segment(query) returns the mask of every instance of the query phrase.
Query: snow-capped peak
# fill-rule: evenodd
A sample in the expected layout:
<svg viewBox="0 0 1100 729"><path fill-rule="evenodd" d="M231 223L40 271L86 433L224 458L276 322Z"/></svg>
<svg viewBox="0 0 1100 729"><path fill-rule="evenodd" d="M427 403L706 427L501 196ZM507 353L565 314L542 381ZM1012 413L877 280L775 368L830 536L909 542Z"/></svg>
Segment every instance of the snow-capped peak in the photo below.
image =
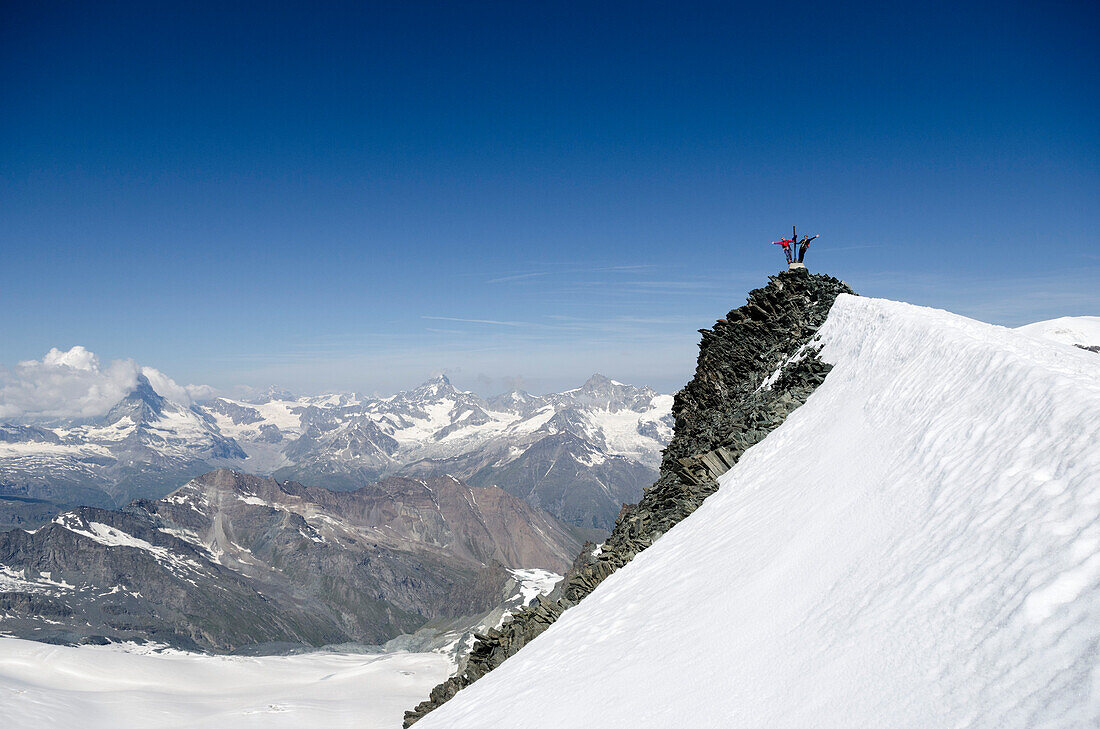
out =
<svg viewBox="0 0 1100 729"><path fill-rule="evenodd" d="M134 388L108 412L104 419L105 424L114 424L127 417L131 418L136 423L141 423L156 420L163 414L168 401L155 390L147 377L143 374L139 374Z"/></svg>
<svg viewBox="0 0 1100 729"><path fill-rule="evenodd" d="M408 398L411 401L426 400L437 400L454 396L459 394L445 374L439 374L420 385L408 393Z"/></svg>
<svg viewBox="0 0 1100 729"><path fill-rule="evenodd" d="M335 488L355 488L413 468L419 473L448 472L470 480L480 473L479 485L501 484L502 477L518 492L528 493L537 485L526 476L497 473L513 462L524 473L549 475L559 488L582 488L556 470L521 468L534 454L550 450L530 449L543 438L564 431L572 432L598 452L585 456L586 462L603 464L600 513L617 514L619 498L636 498L642 484L650 477L671 434L671 398L595 375L582 387L566 393L539 396L517 391L485 400L475 393L459 391L442 373L412 389L381 398L342 393L299 397L271 389L252 401L221 397L192 405L182 405L157 390L157 381L139 372L132 387L103 420L93 425L63 430L4 430L3 439L14 445L0 448L0 466L26 470L28 482L63 473L76 473L81 482L111 492L111 501L127 501L134 496L160 496L144 486L151 471L166 488L220 466ZM117 488L119 472L135 480L135 492ZM630 494L607 495L605 485L626 483Z"/></svg>

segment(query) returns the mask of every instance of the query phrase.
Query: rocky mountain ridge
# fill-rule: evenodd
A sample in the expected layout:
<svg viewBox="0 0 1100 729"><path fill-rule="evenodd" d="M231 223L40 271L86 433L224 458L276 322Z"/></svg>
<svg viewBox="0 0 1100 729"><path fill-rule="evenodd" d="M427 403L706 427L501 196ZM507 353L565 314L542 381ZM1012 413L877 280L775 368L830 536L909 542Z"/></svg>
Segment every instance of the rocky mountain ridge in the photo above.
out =
<svg viewBox="0 0 1100 729"><path fill-rule="evenodd" d="M839 293L854 293L842 281L801 269L770 277L768 285L750 292L747 303L701 332L700 352L695 376L674 398L675 433L663 456L659 476L637 505L624 507L609 538L599 546L587 544L552 595L513 615L502 627L480 634L463 669L433 690L429 698L406 714L406 728L496 667L551 625L567 609L581 600L606 578L695 510L717 487L717 480L744 452L781 424L788 414L804 402L830 371L809 345Z"/></svg>
<svg viewBox="0 0 1100 729"><path fill-rule="evenodd" d="M218 651L276 651L291 646L312 646L348 642L379 644L432 622L447 624L450 631L485 623L485 614L500 610L533 575L563 573L580 542L571 528L498 488L469 486L448 475L418 479L392 477L352 492L338 492L222 470L194 479L159 501L139 500L120 512L88 507L64 513L40 529L0 532L0 633L59 642L153 640L184 648Z"/></svg>
<svg viewBox="0 0 1100 729"><path fill-rule="evenodd" d="M397 473L418 477L450 474L477 486L497 485L575 525L596 530L609 530L622 503L635 501L656 472L661 450L671 436L671 397L595 375L581 387L545 396L516 391L487 399L457 389L442 375L412 390L379 399L347 393L304 398L273 390L251 401L222 398L186 407L165 399L141 375L136 388L97 422L74 425L16 423L0 425L0 525L32 526L72 505L120 506L135 498L158 498L184 480L221 466L341 490L351 490Z"/></svg>

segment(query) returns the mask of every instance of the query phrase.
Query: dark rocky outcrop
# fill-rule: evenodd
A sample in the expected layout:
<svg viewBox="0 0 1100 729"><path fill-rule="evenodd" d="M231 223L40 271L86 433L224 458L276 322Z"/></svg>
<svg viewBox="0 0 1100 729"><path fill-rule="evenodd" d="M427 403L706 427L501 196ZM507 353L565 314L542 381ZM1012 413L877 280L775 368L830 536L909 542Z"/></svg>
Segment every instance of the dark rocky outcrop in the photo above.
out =
<svg viewBox="0 0 1100 729"><path fill-rule="evenodd" d="M717 487L716 480L752 446L781 424L790 412L803 403L831 369L806 347L826 317L837 295L852 292L846 284L826 275L810 274L803 269L772 276L767 286L750 292L747 303L718 321L713 328L703 330L695 378L674 398L675 435L664 453L658 478L636 505L623 507L610 538L597 550L588 544L556 591L498 628L478 637L465 666L456 675L434 689L427 700L405 715L406 728L497 666L552 624L564 611L588 595L597 585L696 509Z"/></svg>

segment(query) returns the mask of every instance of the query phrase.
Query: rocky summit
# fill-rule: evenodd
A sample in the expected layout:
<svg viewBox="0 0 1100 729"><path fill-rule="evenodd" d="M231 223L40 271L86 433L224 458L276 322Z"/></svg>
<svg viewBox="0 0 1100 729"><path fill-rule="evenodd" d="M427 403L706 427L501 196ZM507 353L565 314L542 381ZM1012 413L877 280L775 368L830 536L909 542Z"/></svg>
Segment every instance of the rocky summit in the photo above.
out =
<svg viewBox="0 0 1100 729"><path fill-rule="evenodd" d="M845 283L826 275L812 274L801 268L771 277L767 286L750 292L747 303L703 331L696 371L692 380L676 395L672 410L675 420L675 433L664 452L657 481L647 488L639 504L622 508L610 537L602 545L587 544L552 595L515 614L499 628L480 634L463 669L433 690L428 699L406 714L406 728L503 662L553 623L564 611L584 598L601 582L700 506L717 488L717 477L730 468L748 448L759 442L810 396L831 368L817 357L810 343L840 293L853 293Z"/></svg>
<svg viewBox="0 0 1100 729"><path fill-rule="evenodd" d="M87 507L66 512L34 531L16 529L0 534L0 631L10 635L66 643L151 640L185 648L218 651L276 652L292 647L352 642L379 644L432 622L453 632L486 622L483 616L508 601L525 578L564 572L581 543L571 527L498 488L470 486L448 475L419 478L393 477L355 491L340 492L220 469L195 479L160 500L139 500L119 511Z"/></svg>

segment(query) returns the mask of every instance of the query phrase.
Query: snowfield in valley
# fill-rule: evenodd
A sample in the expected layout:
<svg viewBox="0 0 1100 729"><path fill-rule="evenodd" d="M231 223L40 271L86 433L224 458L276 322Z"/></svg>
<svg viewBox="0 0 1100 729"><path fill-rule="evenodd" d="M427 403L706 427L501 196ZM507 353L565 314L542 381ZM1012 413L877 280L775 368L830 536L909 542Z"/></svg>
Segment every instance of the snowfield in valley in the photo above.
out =
<svg viewBox="0 0 1100 729"><path fill-rule="evenodd" d="M703 506L605 582L518 654L417 724L417 729L515 727L518 716L535 714L547 726L800 728L811 727L1081 727L1100 726L1100 356L932 309L846 295L839 297L819 335L823 358L836 366L810 400L721 478L721 488Z"/></svg>
<svg viewBox="0 0 1100 729"><path fill-rule="evenodd" d="M220 729L265 728L393 729L400 726L404 710L446 677L452 666L447 657L434 653L403 653L379 655L318 653L281 657L216 656L176 652L142 654L122 651L115 647L62 647L9 638L0 639L0 725L8 727L83 727L87 729L139 729L216 727Z"/></svg>

